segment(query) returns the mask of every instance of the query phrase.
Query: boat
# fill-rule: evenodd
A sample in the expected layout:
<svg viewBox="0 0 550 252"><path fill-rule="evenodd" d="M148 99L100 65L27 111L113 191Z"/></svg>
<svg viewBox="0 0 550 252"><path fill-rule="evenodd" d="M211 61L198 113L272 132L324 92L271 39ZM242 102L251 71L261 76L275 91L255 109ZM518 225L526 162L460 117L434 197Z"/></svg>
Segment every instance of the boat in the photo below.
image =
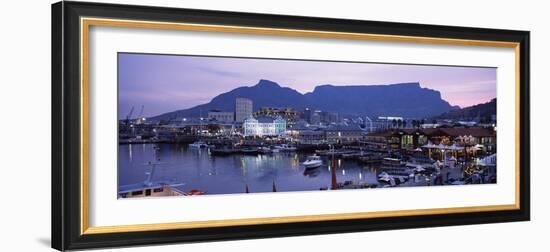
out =
<svg viewBox="0 0 550 252"><path fill-rule="evenodd" d="M286 151L290 152L292 151L296 151L297 148L293 146L291 146L287 144L282 144L274 146L274 148L279 150L280 151Z"/></svg>
<svg viewBox="0 0 550 252"><path fill-rule="evenodd" d="M393 178L387 173L385 172L383 172L378 175L378 181L383 182L389 183Z"/></svg>
<svg viewBox="0 0 550 252"><path fill-rule="evenodd" d="M206 193L197 189L192 189L191 191L187 192L184 193L185 196L190 196L203 195Z"/></svg>
<svg viewBox="0 0 550 252"><path fill-rule="evenodd" d="M306 168L315 168L320 167L323 163L321 157L316 155L312 155L314 156L308 156L306 160L302 163L305 167Z"/></svg>
<svg viewBox="0 0 550 252"><path fill-rule="evenodd" d="M195 148L205 148L209 147L209 145L202 141L197 141L188 145L190 146L188 147Z"/></svg>
<svg viewBox="0 0 550 252"><path fill-rule="evenodd" d="M353 150L337 149L332 148L328 150L317 150L316 153L317 154L321 156L336 156L340 157L344 155L347 155L356 153L357 152Z"/></svg>
<svg viewBox="0 0 550 252"><path fill-rule="evenodd" d="M408 179L411 173L413 173L411 169L411 168L406 166L404 162L403 164L400 159L394 158L382 158L382 163L379 169L382 172L384 172L394 177L404 178Z"/></svg>
<svg viewBox="0 0 550 252"><path fill-rule="evenodd" d="M387 172L383 172L378 175L378 181L384 184L386 184L392 187L395 186L405 183L408 179L408 177L397 175L388 174Z"/></svg>
<svg viewBox="0 0 550 252"><path fill-rule="evenodd" d="M148 172L146 172L147 177L146 180L141 183L130 184L126 185L122 185L118 187L118 198L128 198L149 197L172 196L181 196L185 193L175 188L185 184L181 183L176 183L172 181L153 181L154 176L157 166L162 163L156 162L149 162L145 164L151 166L151 170Z"/></svg>
<svg viewBox="0 0 550 252"><path fill-rule="evenodd" d="M119 198L125 198L148 197L175 196L181 196L185 194L183 192L175 188L177 186L182 184L176 184L165 182L155 182L148 185L140 184L136 184L120 186L118 194Z"/></svg>
<svg viewBox="0 0 550 252"><path fill-rule="evenodd" d="M250 148L244 148L240 149L240 152L246 155L256 155L260 153L258 148L248 147Z"/></svg>
<svg viewBox="0 0 550 252"><path fill-rule="evenodd" d="M218 155L220 156L234 154L238 153L239 151L238 149L232 148L226 146L222 146L224 147L214 148L210 149L210 154L214 155Z"/></svg>
<svg viewBox="0 0 550 252"><path fill-rule="evenodd" d="M273 150L271 148L267 147L259 147L258 150L259 153L262 154L268 154L273 153Z"/></svg>
<svg viewBox="0 0 550 252"><path fill-rule="evenodd" d="M382 155L378 154L364 154L364 155L357 157L357 160L362 163L367 164L378 164L382 162Z"/></svg>

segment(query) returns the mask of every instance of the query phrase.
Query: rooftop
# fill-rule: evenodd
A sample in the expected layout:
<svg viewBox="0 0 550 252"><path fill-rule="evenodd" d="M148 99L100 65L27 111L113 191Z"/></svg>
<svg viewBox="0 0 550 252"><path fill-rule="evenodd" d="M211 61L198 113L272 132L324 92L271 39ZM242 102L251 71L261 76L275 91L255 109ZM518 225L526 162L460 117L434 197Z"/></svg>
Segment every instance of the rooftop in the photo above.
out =
<svg viewBox="0 0 550 252"><path fill-rule="evenodd" d="M495 130L488 128L474 127L469 128L432 128L410 129L391 129L389 130L372 132L368 133L368 136L376 136L385 137L398 134L420 134L433 136L442 135L457 137L460 136L471 136L476 137L495 136L496 134Z"/></svg>

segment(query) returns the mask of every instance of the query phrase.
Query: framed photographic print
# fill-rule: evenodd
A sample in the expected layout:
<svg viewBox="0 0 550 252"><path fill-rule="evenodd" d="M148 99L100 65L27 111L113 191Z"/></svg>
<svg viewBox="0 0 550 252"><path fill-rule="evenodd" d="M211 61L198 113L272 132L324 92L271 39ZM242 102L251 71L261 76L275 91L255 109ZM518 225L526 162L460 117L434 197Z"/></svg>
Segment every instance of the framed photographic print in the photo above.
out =
<svg viewBox="0 0 550 252"><path fill-rule="evenodd" d="M63 250L162 243L239 239L517 221L529 221L529 32L505 30L212 11L63 1L52 5L52 248Z"/></svg>

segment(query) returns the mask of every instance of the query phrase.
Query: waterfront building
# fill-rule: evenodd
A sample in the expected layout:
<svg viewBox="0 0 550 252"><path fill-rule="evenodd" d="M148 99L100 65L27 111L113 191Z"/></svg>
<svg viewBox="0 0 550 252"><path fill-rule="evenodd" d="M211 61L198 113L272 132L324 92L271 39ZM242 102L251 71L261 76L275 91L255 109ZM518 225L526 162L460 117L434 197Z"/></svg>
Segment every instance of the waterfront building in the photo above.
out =
<svg viewBox="0 0 550 252"><path fill-rule="evenodd" d="M301 144L316 145L325 143L325 133L323 130L317 129L302 129L296 131L297 133L297 142Z"/></svg>
<svg viewBox="0 0 550 252"><path fill-rule="evenodd" d="M394 149L401 149L412 150L423 146L428 143L448 145L456 144L459 146L468 146L483 145L486 151L491 153L496 151L496 131L492 128L473 127L469 128L462 127L460 128L430 128L408 129L395 129L385 130L368 133L365 140L369 143L377 144L385 148Z"/></svg>
<svg viewBox="0 0 550 252"><path fill-rule="evenodd" d="M256 117L270 117L275 118L279 116L287 122L287 124L292 125L297 121L298 117L298 112L296 111L292 108L281 108L267 107L263 107L254 113L255 118Z"/></svg>
<svg viewBox="0 0 550 252"><path fill-rule="evenodd" d="M208 116L209 120L212 120L223 123L232 123L234 120L234 113L232 112L224 112L217 110L212 110L208 112Z"/></svg>
<svg viewBox="0 0 550 252"><path fill-rule="evenodd" d="M285 134L287 125L285 120L278 116L274 119L270 117L263 117L255 118L251 116L245 120L244 119L243 128L244 136L280 136Z"/></svg>
<svg viewBox="0 0 550 252"><path fill-rule="evenodd" d="M235 105L235 121L238 122L244 122L246 119L251 117L253 113L253 104L252 100L245 98L236 98Z"/></svg>
<svg viewBox="0 0 550 252"><path fill-rule="evenodd" d="M305 126L298 127L294 127L288 131L291 132L292 136L296 137L297 141L302 144L337 144L358 142L364 139L365 131L355 124L350 125L338 124L334 124L326 127L303 127Z"/></svg>
<svg viewBox="0 0 550 252"><path fill-rule="evenodd" d="M325 139L326 143L331 144L335 144L348 143L357 142L363 139L364 135L364 131L357 125L354 124L350 125L345 125L341 124L339 125L332 125L324 129L325 135Z"/></svg>

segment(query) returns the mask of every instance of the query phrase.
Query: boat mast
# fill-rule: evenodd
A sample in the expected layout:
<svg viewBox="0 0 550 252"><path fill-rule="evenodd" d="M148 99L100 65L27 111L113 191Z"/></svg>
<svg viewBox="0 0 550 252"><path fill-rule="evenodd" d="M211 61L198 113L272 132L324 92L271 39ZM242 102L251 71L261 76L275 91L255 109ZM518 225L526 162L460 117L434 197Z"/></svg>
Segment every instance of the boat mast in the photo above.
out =
<svg viewBox="0 0 550 252"><path fill-rule="evenodd" d="M148 172L148 176L146 180L144 181L144 185L149 186L153 185L152 184L152 179L154 175L156 169L156 165L159 163L149 162L148 163L150 166L151 164L151 170L152 171Z"/></svg>

